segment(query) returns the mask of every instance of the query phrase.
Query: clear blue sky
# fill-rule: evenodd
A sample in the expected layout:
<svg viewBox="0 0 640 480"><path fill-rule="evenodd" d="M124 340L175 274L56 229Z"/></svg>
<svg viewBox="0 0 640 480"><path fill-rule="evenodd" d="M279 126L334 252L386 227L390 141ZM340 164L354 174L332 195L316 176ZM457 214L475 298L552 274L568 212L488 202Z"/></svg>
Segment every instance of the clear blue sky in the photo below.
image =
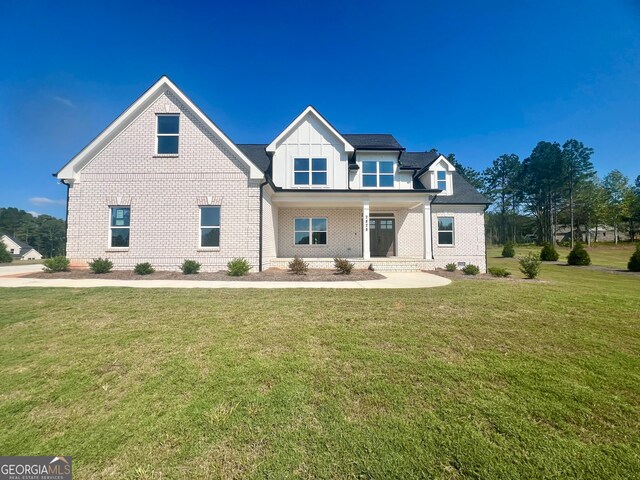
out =
<svg viewBox="0 0 640 480"><path fill-rule="evenodd" d="M460 162L481 170L501 153L515 153L524 159L539 140L559 141L575 137L595 149L594 163L601 176L615 167L633 179L640 173L640 2L620 1L376 2L319 1L309 2L148 2L44 2L0 0L0 205L64 217L65 188L50 176L90 141L161 75L166 73L237 143L269 143L307 104L311 103L343 133L393 133L407 149L454 152Z"/></svg>

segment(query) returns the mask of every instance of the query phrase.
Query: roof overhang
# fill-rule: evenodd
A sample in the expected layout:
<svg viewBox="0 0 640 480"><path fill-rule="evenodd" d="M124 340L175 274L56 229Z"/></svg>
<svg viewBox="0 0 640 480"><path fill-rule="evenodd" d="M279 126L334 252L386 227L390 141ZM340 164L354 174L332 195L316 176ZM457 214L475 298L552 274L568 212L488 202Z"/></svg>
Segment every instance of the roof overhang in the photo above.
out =
<svg viewBox="0 0 640 480"><path fill-rule="evenodd" d="M200 110L167 76L163 76L145 92L104 130L55 174L57 178L72 182L76 180L81 169L106 147L140 115L145 111L165 92L170 91L177 96L184 105L216 136L248 167L250 179L260 179L264 176L260 169L221 131L205 113Z"/></svg>
<svg viewBox="0 0 640 480"><path fill-rule="evenodd" d="M343 143L346 154L352 154L356 149L330 124L313 106L309 106L299 115L267 146L266 151L270 153L274 153L279 143L284 139L309 115L314 117L326 128Z"/></svg>
<svg viewBox="0 0 640 480"><path fill-rule="evenodd" d="M403 191L341 190L276 190L271 196L273 203L281 207L345 207L360 208L366 203L375 208L412 208L425 203L429 203L438 191Z"/></svg>
<svg viewBox="0 0 640 480"><path fill-rule="evenodd" d="M444 155L440 154L437 158L421 169L415 174L416 177L420 177L426 172L432 169L433 166L440 162L446 163L447 171L456 171L455 167Z"/></svg>

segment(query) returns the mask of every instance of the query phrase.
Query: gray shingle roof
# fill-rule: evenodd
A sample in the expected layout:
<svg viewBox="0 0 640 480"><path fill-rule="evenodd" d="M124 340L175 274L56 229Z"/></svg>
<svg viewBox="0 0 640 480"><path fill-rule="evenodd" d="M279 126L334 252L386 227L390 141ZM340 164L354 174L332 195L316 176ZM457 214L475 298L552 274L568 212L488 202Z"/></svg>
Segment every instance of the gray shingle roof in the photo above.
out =
<svg viewBox="0 0 640 480"><path fill-rule="evenodd" d="M453 195L439 195L434 199L432 203L437 204L483 204L487 205L491 203L485 196L480 193L456 171L452 172L453 191Z"/></svg>
<svg viewBox="0 0 640 480"><path fill-rule="evenodd" d="M378 149L401 150L403 149L399 142L390 134L341 134L351 145L357 149Z"/></svg>
<svg viewBox="0 0 640 480"><path fill-rule="evenodd" d="M17 252L12 255L15 257L20 257L29 251L33 249L35 250L33 247L26 243L9 235L4 234L9 238L9 239L20 246L20 252ZM0 238L4 235L0 234Z"/></svg>
<svg viewBox="0 0 640 480"><path fill-rule="evenodd" d="M269 144L237 144L237 147L259 168L266 173L270 165L270 158L266 152L266 148Z"/></svg>
<svg viewBox="0 0 640 480"><path fill-rule="evenodd" d="M404 167L409 167L416 168L420 169L431 164L437 159L440 154L437 152L432 152L403 152L399 159L400 164Z"/></svg>

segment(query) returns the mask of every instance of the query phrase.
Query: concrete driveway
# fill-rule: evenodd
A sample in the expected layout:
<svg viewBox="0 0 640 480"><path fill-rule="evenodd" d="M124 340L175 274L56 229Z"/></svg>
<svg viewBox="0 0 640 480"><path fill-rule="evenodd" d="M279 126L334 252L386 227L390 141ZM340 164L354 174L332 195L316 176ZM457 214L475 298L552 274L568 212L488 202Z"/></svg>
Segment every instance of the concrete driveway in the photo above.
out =
<svg viewBox="0 0 640 480"><path fill-rule="evenodd" d="M423 272L384 273L386 279L361 281L310 282L231 281L168 280L132 280L90 279L59 279L25 278L17 275L38 271L42 269L42 265L26 265L21 267L16 266L0 267L0 287L56 287L79 288L106 287L155 288L256 288L262 289L291 288L374 289L379 288L385 289L402 288L430 288L448 285L452 281L439 276Z"/></svg>
<svg viewBox="0 0 640 480"><path fill-rule="evenodd" d="M22 265L17 262L12 263L0 265L0 277L8 275L17 275L38 272L43 270L43 264L30 264Z"/></svg>

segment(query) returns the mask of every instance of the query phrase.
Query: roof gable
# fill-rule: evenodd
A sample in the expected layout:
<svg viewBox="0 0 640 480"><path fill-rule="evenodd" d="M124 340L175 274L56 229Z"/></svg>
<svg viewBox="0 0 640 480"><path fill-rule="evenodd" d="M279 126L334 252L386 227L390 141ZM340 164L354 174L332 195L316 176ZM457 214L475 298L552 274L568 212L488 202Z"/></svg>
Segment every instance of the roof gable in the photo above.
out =
<svg viewBox="0 0 640 480"><path fill-rule="evenodd" d="M146 91L105 129L55 174L57 178L70 181L76 181L77 173L101 151L111 143L114 139L159 97L166 92L170 91L179 98L182 103L215 135L249 168L249 176L253 179L263 179L262 171L209 119L167 76L163 76Z"/></svg>
<svg viewBox="0 0 640 480"><path fill-rule="evenodd" d="M297 117L267 146L266 151L271 153L275 152L278 145L284 139L288 137L290 133L294 131L304 120L308 116L312 116L318 121L344 145L345 151L349 154L354 152L354 147L312 106L309 106Z"/></svg>

